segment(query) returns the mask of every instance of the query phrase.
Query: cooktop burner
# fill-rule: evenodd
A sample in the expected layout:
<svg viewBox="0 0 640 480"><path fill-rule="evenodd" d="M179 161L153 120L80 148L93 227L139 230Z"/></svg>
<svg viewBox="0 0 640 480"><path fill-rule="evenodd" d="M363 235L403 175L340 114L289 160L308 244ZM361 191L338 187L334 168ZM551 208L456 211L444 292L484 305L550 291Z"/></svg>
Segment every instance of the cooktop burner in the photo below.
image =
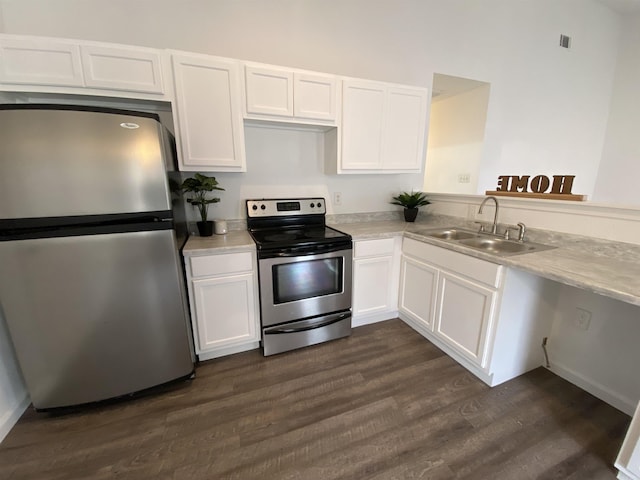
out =
<svg viewBox="0 0 640 480"><path fill-rule="evenodd" d="M306 247L314 245L342 243L351 245L351 236L325 225L325 214L326 210L324 198L302 198L300 199L273 199L247 200L247 220L249 231L257 245L259 250L267 250L288 249L294 247Z"/></svg>
<svg viewBox="0 0 640 480"><path fill-rule="evenodd" d="M349 236L330 227L322 226L310 226L308 227L300 226L289 228L272 228L261 230L255 230L250 232L257 244L261 247L266 247L287 246L311 243L316 243L341 239L349 239Z"/></svg>

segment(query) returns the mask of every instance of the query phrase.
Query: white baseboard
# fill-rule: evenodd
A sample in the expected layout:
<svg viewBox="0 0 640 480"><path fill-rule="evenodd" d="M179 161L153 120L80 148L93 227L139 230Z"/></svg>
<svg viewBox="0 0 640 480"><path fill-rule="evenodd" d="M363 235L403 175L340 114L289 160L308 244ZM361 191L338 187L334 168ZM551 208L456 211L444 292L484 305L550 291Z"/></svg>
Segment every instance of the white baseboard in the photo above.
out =
<svg viewBox="0 0 640 480"><path fill-rule="evenodd" d="M0 421L0 442L2 442L7 435L17 422L22 415L26 410L30 404L30 398L26 392L21 401L17 404L12 409L5 413Z"/></svg>
<svg viewBox="0 0 640 480"><path fill-rule="evenodd" d="M354 328L383 321L392 319L398 317L398 311L393 311L391 312L382 312L354 317L352 319L352 327Z"/></svg>
<svg viewBox="0 0 640 480"><path fill-rule="evenodd" d="M229 347L220 348L207 352L203 352L196 355L200 361L204 361L225 356L243 352L251 350L257 349L261 346L259 342L253 342Z"/></svg>
<svg viewBox="0 0 640 480"><path fill-rule="evenodd" d="M637 402L618 393L605 386L598 383L569 368L557 363L552 363L550 369L554 373L591 394L632 417L636 408Z"/></svg>
<svg viewBox="0 0 640 480"><path fill-rule="evenodd" d="M638 477L634 476L629 472L625 470L619 470L623 467L617 467L619 468L618 474L616 478L619 480L638 480Z"/></svg>

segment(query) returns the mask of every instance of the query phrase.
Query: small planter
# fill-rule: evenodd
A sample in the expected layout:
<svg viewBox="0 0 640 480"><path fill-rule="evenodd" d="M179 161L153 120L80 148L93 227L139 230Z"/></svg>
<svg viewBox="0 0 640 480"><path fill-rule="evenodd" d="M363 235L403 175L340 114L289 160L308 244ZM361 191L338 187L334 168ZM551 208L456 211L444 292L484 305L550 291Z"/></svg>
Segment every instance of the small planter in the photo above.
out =
<svg viewBox="0 0 640 480"><path fill-rule="evenodd" d="M427 205L431 203L424 192L416 192L412 191L411 193L407 192L403 192L396 196L392 197L392 200L391 204L404 207L404 217L406 222L414 222L418 214L419 207Z"/></svg>
<svg viewBox="0 0 640 480"><path fill-rule="evenodd" d="M418 209L417 207L415 208L405 208L404 211L404 218L406 222L413 222L416 220L418 213Z"/></svg>
<svg viewBox="0 0 640 480"><path fill-rule="evenodd" d="M207 221L205 222L200 221L196 222L197 226L200 236L204 237L211 236L213 235L214 227L214 222L212 221Z"/></svg>

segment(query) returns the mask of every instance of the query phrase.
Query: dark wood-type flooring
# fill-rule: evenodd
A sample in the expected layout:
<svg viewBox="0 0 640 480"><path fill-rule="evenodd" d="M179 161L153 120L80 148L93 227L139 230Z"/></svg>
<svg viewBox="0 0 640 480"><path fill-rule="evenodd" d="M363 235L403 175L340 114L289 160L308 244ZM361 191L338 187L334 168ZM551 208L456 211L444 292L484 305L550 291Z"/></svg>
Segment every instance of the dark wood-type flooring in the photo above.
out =
<svg viewBox="0 0 640 480"><path fill-rule="evenodd" d="M401 321L394 320L355 329L352 337L264 359L258 350L202 363L194 380L139 398L62 415L42 414L29 409L0 446L0 479L93 479L217 479L263 480L286 479L322 480L341 479L393 480L400 479L615 479L613 463L631 418L542 368L494 388L486 386Z"/></svg>

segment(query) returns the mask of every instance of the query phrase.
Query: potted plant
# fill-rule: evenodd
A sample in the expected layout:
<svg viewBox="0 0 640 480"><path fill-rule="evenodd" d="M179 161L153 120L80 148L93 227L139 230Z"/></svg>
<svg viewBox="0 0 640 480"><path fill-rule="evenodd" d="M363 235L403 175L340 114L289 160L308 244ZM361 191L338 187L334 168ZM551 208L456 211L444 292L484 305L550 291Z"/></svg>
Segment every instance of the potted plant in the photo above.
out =
<svg viewBox="0 0 640 480"><path fill-rule="evenodd" d="M417 216L419 207L432 203L427 198L425 193L420 191L414 192L412 191L411 193L403 192L397 196L393 197L391 204L403 206L404 208L404 217L406 222L414 222Z"/></svg>
<svg viewBox="0 0 640 480"><path fill-rule="evenodd" d="M219 187L215 177L211 177L197 173L192 177L188 178L183 181L179 189L186 193L191 194L191 198L187 198L187 202L198 208L202 220L196 223L201 236L212 236L213 232L213 222L207 220L209 204L220 202L220 198L215 197L211 198L207 198L207 194L215 190L224 190L224 188Z"/></svg>

